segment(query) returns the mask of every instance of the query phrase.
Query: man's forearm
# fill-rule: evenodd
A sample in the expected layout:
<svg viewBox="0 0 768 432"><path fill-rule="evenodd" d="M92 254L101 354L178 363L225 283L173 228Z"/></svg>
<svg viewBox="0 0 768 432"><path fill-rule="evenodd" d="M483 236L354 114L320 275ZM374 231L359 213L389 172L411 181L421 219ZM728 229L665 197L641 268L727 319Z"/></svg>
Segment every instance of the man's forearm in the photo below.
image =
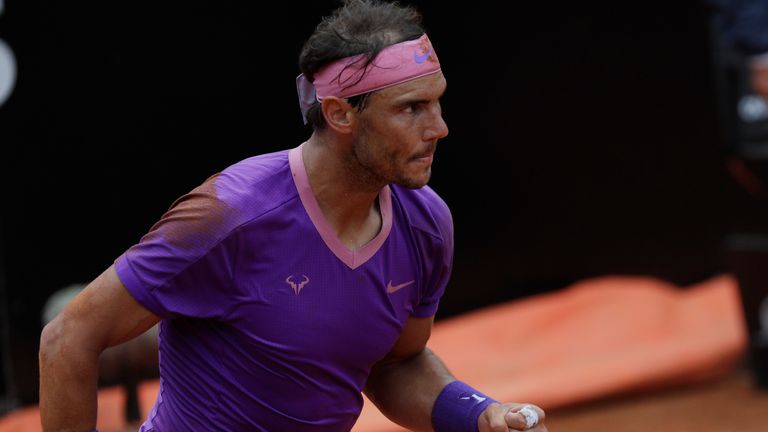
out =
<svg viewBox="0 0 768 432"><path fill-rule="evenodd" d="M427 348L413 357L380 365L373 370L366 386L366 395L390 420L415 431L432 431L431 413L436 397L446 385L455 379L439 358Z"/></svg>
<svg viewBox="0 0 768 432"><path fill-rule="evenodd" d="M40 379L40 407L41 419L44 431L68 432L82 432L91 430L95 426L97 409L98 364L98 352L81 348L71 340L71 332L62 332L59 323L53 322L44 329L41 337L39 357Z"/></svg>

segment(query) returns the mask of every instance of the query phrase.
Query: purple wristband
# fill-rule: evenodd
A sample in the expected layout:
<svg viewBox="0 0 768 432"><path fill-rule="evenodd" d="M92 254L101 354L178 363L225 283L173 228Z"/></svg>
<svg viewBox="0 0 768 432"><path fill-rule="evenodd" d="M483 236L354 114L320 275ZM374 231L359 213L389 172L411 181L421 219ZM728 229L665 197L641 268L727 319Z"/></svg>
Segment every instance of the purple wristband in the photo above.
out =
<svg viewBox="0 0 768 432"><path fill-rule="evenodd" d="M432 422L435 432L478 432L478 418L488 405L497 401L478 391L460 381L454 381L445 386L437 398L432 410Z"/></svg>

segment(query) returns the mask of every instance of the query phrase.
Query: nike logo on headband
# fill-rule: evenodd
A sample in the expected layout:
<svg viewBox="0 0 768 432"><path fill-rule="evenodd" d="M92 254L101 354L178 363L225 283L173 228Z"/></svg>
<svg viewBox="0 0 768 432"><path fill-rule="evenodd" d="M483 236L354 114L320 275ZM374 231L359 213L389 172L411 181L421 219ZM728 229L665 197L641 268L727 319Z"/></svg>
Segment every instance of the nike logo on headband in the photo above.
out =
<svg viewBox="0 0 768 432"><path fill-rule="evenodd" d="M425 62L428 59L432 52L432 48L430 47L428 51L425 53L421 55L418 54L418 52L414 52L414 60L417 64L421 64Z"/></svg>

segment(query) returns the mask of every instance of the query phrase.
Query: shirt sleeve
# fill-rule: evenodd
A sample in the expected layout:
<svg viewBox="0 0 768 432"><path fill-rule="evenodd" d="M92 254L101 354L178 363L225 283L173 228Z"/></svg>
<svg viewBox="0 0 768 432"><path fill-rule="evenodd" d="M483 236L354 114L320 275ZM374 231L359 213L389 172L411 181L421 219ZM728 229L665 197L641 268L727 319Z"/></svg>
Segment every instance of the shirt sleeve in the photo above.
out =
<svg viewBox="0 0 768 432"><path fill-rule="evenodd" d="M232 228L236 223L236 211L217 197L214 176L204 184L177 200L139 243L131 247L116 260L115 267L119 278L137 301L162 318L185 316L208 318L224 316L231 306L231 296L226 294L232 289L233 260L231 234Z"/></svg>

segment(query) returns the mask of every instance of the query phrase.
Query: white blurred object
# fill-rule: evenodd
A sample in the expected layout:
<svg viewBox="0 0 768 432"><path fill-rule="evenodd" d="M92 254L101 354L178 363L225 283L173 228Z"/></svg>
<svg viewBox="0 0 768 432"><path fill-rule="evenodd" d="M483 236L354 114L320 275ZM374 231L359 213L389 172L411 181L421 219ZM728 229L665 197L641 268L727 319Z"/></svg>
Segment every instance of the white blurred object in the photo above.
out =
<svg viewBox="0 0 768 432"><path fill-rule="evenodd" d="M45 325L54 319L66 305L72 299L85 287L85 284L72 284L55 292L55 293L48 298L43 308L42 315L42 324Z"/></svg>
<svg viewBox="0 0 768 432"><path fill-rule="evenodd" d="M752 123L768 119L768 104L761 96L750 94L751 95L746 95L741 98L738 103L738 112L741 120L748 123Z"/></svg>
<svg viewBox="0 0 768 432"><path fill-rule="evenodd" d="M11 94L15 85L16 77L16 61L12 51L8 45L4 41L0 39L0 105L1 107Z"/></svg>
<svg viewBox="0 0 768 432"><path fill-rule="evenodd" d="M2 106L12 92L16 81L16 70L17 70L15 57L12 50L4 41L0 39L0 106ZM0 0L0 16L4 11L4 1Z"/></svg>

